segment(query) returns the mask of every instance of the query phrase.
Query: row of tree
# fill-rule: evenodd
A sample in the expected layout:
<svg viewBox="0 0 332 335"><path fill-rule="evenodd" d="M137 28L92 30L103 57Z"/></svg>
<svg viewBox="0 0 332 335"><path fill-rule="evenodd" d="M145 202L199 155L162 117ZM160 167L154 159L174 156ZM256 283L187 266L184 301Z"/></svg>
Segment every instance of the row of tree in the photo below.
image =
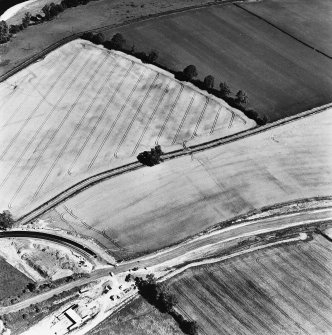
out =
<svg viewBox="0 0 332 335"><path fill-rule="evenodd" d="M167 313L173 317L178 323L180 328L185 334L192 335L198 335L198 326L195 321L187 320L180 314L176 312L174 308L178 303L176 296L172 293L168 287L164 285L157 282L153 274L148 274L145 279L138 277L135 278L136 285L141 296L146 300L152 305L156 307L159 311L163 313Z"/></svg>
<svg viewBox="0 0 332 335"><path fill-rule="evenodd" d="M33 25L41 23L45 21L48 21L55 17L66 9L69 8L87 4L91 0L63 0L58 4L52 3L44 5L42 9L43 15L38 14L34 16L30 13L26 12L22 20L21 24L13 25L8 26L5 21L0 21L0 45L9 41L13 34L16 34L24 29L26 29L29 25Z"/></svg>
<svg viewBox="0 0 332 335"><path fill-rule="evenodd" d="M105 40L103 33L95 33L90 32L82 34L82 38L103 46L108 49L118 50L134 56L142 60L142 62L147 63L154 64L174 74L176 79L190 82L201 89L207 91L211 94L223 99L233 107L240 109L242 112L250 118L256 121L257 125L263 125L267 123L267 119L266 116L261 116L253 110L247 108L249 100L247 93L242 90L237 91L234 98L231 95L232 93L230 88L226 82L221 82L218 89L215 88L215 78L211 75L206 76L203 81L197 79L198 73L196 66L192 65L185 67L183 71L176 72L164 67L156 62L158 58L158 53L153 50L148 53L140 52L136 52L134 44L129 49L126 40L120 33L116 33L110 40Z"/></svg>

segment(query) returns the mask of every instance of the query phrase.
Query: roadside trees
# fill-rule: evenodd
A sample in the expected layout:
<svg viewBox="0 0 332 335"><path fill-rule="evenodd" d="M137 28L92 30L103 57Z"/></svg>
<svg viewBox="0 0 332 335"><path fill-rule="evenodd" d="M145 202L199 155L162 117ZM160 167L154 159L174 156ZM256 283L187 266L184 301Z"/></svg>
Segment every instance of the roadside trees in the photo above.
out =
<svg viewBox="0 0 332 335"><path fill-rule="evenodd" d="M45 20L49 20L51 18L50 11L50 5L46 4L43 8L42 6L42 12L43 12L45 16Z"/></svg>
<svg viewBox="0 0 332 335"><path fill-rule="evenodd" d="M190 81L194 78L198 76L198 73L196 67L194 65L190 65L186 67L183 71L183 75L185 79L186 80Z"/></svg>
<svg viewBox="0 0 332 335"><path fill-rule="evenodd" d="M26 12L22 20L22 24L24 28L27 28L30 22L31 16L32 15L28 12Z"/></svg>
<svg viewBox="0 0 332 335"><path fill-rule="evenodd" d="M240 104L244 104L243 105L248 103L248 97L246 93L244 91L240 90L239 90L236 95L236 102Z"/></svg>
<svg viewBox="0 0 332 335"><path fill-rule="evenodd" d="M14 220L11 213L7 210L5 210L1 213L0 214L0 230L5 230L11 228L14 224L15 221Z"/></svg>
<svg viewBox="0 0 332 335"><path fill-rule="evenodd" d="M214 86L214 80L215 80L213 76L211 75L209 75L205 77L204 80L204 87L207 89L212 89Z"/></svg>
<svg viewBox="0 0 332 335"><path fill-rule="evenodd" d="M231 91L229 87L226 82L221 82L219 86L219 88L220 92L223 97L226 97L231 94Z"/></svg>
<svg viewBox="0 0 332 335"><path fill-rule="evenodd" d="M4 21L0 21L0 44L5 43L8 41L9 41L10 37L9 29L7 23Z"/></svg>

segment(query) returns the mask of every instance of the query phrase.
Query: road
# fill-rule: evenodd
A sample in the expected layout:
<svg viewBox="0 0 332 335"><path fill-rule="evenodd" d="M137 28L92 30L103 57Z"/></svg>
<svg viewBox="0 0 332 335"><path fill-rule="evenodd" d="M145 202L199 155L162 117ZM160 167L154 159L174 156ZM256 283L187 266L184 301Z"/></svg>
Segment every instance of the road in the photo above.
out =
<svg viewBox="0 0 332 335"><path fill-rule="evenodd" d="M50 298L54 295L59 293L85 284L108 275L111 270L115 274L125 273L135 267L145 268L149 269L158 265L158 269L173 267L177 267L193 262L204 257L209 252L214 249L218 252L218 247L222 247L223 243L242 238L284 230L290 228L302 227L322 223L332 223L332 207L306 210L294 213L283 214L276 216L244 221L238 224L221 229L212 231L203 235L199 235L192 239L184 242L180 244L130 261L124 262L115 267L94 271L90 278L80 279L76 281L56 288L11 306L5 307L0 307L0 314L4 314L16 311L29 306L31 304L35 304Z"/></svg>
<svg viewBox="0 0 332 335"><path fill-rule="evenodd" d="M90 187L91 187L101 182L120 175L134 171L141 168L149 168L137 161L132 163L99 173L83 180L73 185L28 213L17 219L17 223L21 225L29 222L37 218L44 213L57 206L61 203ZM267 131L278 126L280 126L317 113L322 112L328 108L332 107L332 103L295 115L260 127L247 130L224 138L218 139L187 147L183 149L166 153L161 157L165 160L175 159L180 157L223 145L255 135L259 133Z"/></svg>

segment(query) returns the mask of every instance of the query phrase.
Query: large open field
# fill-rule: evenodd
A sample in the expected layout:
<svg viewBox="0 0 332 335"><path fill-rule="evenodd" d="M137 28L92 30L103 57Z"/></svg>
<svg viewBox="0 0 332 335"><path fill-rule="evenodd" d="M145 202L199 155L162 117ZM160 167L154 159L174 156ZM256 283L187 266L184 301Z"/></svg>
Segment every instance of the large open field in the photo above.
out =
<svg viewBox="0 0 332 335"><path fill-rule="evenodd" d="M285 335L294 334L319 335L332 333L332 314L331 297L332 291L331 268L332 245L325 238L316 236L313 241L290 245L256 252L226 261L189 270L171 281L171 286L176 293L179 300L179 309L186 316L197 321L200 328L199 334L214 335L255 334L272 334Z"/></svg>
<svg viewBox="0 0 332 335"><path fill-rule="evenodd" d="M166 152L182 147L182 142L186 140L189 144L229 135L255 126L255 122L245 117L241 112L230 107L223 101L196 89L190 84L184 84L174 79L170 74L152 66L145 65L136 59L117 52L111 52L82 40L77 40L66 45L48 55L44 60L32 65L0 84L1 119L0 186L0 208L10 208L14 215L19 215L45 201L83 178L101 171L135 160L139 152L150 148L159 143Z"/></svg>
<svg viewBox="0 0 332 335"><path fill-rule="evenodd" d="M262 114L266 114L272 121L330 102L332 89L332 60L320 54L279 30L275 27L239 7L230 4L196 10L150 21L135 24L109 32L109 37L116 31L120 31L128 41L128 46L135 45L136 49L147 51L152 48L159 51L161 64L180 70L189 64L196 64L201 79L210 74L214 75L217 82L226 81L230 86L234 94L240 89L244 89L248 94L251 106ZM317 46L330 48L330 23L331 5L330 0L320 0L309 6L309 0L304 7L302 1L292 1L289 12L288 2L280 1L274 6L267 0L262 2L246 4L246 9L253 9L258 12L262 6L265 10L264 14L269 15L278 26L292 26L291 31L303 31L296 37L300 38L310 30L308 42L317 39ZM311 7L315 7L318 16L312 13ZM310 25L306 20L310 16Z"/></svg>
<svg viewBox="0 0 332 335"><path fill-rule="evenodd" d="M332 132L332 115L331 108L320 112L251 136L221 146L188 156L172 160L151 168L147 167L107 181L92 187L55 208L65 221L55 220L50 226L71 230L70 225L81 234L94 237L110 248L114 248L114 242L133 256L138 252L147 252L167 246L215 224L256 209L298 199L322 196L330 196L332 192ZM113 241L107 242L104 233ZM51 215L46 213L45 218Z"/></svg>

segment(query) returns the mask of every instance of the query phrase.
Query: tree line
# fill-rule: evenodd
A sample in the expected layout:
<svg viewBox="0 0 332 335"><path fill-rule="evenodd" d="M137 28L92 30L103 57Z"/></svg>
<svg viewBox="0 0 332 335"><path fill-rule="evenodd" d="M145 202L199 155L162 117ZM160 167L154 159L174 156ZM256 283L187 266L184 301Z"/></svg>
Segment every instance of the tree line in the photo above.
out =
<svg viewBox="0 0 332 335"><path fill-rule="evenodd" d="M63 0L58 5L53 2L49 4L45 4L42 10L42 14L33 15L29 12L25 13L20 24L9 25L4 21L0 21L0 44L8 42L12 36L27 28L28 26L33 25L39 24L43 22L51 20L66 9L68 8L75 7L79 5L86 5L91 0Z"/></svg>
<svg viewBox="0 0 332 335"><path fill-rule="evenodd" d="M145 279L138 277L135 278L135 282L139 292L142 297L149 303L154 306L162 313L167 313L174 318L174 320L178 323L180 328L185 334L192 335L198 335L198 326L196 321L186 320L182 315L175 311L174 307L179 303L175 295L170 291L169 287L166 286L157 282L153 274L148 274Z"/></svg>
<svg viewBox="0 0 332 335"><path fill-rule="evenodd" d="M153 50L147 53L143 52L139 52L135 50L135 45L132 45L129 49L127 46L127 42L121 33L114 34L110 40L106 40L104 35L101 33L96 33L88 32L80 36L84 39L90 41L95 44L103 45L106 48L121 51L140 59L143 63L147 63L155 65L173 74L177 80L190 82L200 89L204 90L213 95L226 101L231 106L240 110L249 118L254 120L259 125L264 125L269 121L265 115L262 116L251 108L248 108L249 98L247 94L244 90L238 90L233 97L231 96L232 92L229 86L226 82L221 81L216 89L215 84L215 78L211 75L206 76L203 81L198 79L198 72L195 65L189 65L184 68L183 71L175 71L164 66L157 62L159 56L157 51Z"/></svg>

